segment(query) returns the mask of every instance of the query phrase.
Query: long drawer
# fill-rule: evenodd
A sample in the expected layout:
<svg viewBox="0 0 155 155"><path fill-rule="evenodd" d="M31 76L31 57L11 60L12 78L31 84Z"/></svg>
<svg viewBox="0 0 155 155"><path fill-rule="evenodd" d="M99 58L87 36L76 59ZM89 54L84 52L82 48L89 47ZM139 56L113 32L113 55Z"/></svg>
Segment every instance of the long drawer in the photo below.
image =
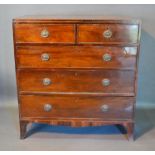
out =
<svg viewBox="0 0 155 155"><path fill-rule="evenodd" d="M79 24L78 29L78 43L82 43L87 44L91 43L92 44L110 44L129 43L138 43L139 41L139 30L138 25L122 24Z"/></svg>
<svg viewBox="0 0 155 155"><path fill-rule="evenodd" d="M19 46L16 51L17 65L18 68L97 68L118 69L135 69L136 64L137 48L138 47L120 47L92 46L41 46L29 46L27 47L23 46Z"/></svg>
<svg viewBox="0 0 155 155"><path fill-rule="evenodd" d="M135 72L133 71L123 70L125 71L117 70L57 70L53 71L41 70L18 70L19 91L24 92L35 93L33 92L54 93L75 93L86 94L93 93L105 95L122 95L133 96L135 91L134 90Z"/></svg>
<svg viewBox="0 0 155 155"><path fill-rule="evenodd" d="M27 117L46 118L56 117L57 118L64 118L62 117L69 118L100 118L104 120L131 119L133 116L133 108L135 100L133 97L101 97L79 96L70 96L62 95L64 96L59 95L53 96L29 95L20 95L20 99L21 103L20 106L21 114L21 118Z"/></svg>
<svg viewBox="0 0 155 155"><path fill-rule="evenodd" d="M75 26L72 24L64 24L66 25L60 24L15 24L15 42L18 43L71 43L71 44L75 43Z"/></svg>

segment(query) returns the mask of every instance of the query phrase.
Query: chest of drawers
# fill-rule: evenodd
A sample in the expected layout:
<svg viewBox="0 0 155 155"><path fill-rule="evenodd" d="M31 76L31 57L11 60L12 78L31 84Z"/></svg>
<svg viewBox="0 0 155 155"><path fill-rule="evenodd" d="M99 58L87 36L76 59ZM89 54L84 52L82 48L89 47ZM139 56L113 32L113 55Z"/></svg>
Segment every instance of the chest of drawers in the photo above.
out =
<svg viewBox="0 0 155 155"><path fill-rule="evenodd" d="M137 68L140 40L140 22L137 20L110 18L73 18L56 18L50 17L46 18L40 17L25 17L23 18L18 18L13 20L14 43L16 70L17 84L19 107L20 129L20 135L21 139L26 137L28 123L47 123L53 125L67 125L75 127L110 125L123 125L127 132L129 138L133 138L134 120L134 115L136 95L137 79Z"/></svg>

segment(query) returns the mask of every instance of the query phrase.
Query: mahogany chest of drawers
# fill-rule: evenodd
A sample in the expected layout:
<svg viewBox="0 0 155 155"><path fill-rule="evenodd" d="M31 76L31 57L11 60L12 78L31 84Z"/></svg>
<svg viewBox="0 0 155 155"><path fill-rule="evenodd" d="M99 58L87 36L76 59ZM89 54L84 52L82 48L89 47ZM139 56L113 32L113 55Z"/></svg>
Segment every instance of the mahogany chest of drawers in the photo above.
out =
<svg viewBox="0 0 155 155"><path fill-rule="evenodd" d="M134 113L136 97L137 77L137 68L140 40L140 21L136 20L112 18L85 18L81 19L77 18L55 18L49 17L45 18L32 17L30 18L26 17L13 20L14 43L18 97L19 105L20 131L21 140L26 137L27 128L27 124L31 122L46 123L53 125L67 125L75 127L95 126L108 125L112 124L117 125L123 125L127 132L128 138L133 138L134 122Z"/></svg>

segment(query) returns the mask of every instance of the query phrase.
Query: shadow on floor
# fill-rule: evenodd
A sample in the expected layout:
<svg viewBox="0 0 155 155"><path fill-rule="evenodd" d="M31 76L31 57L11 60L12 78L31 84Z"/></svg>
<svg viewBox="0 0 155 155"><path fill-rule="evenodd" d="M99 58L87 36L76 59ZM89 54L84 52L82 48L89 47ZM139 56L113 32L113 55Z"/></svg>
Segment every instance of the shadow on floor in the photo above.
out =
<svg viewBox="0 0 155 155"><path fill-rule="evenodd" d="M28 135L29 136L34 133L39 132L47 132L63 134L88 134L86 135L91 134L119 134L123 133L124 135L125 131L124 128L121 128L121 130L116 126L110 125L109 127L109 125L97 127L83 127L75 128L67 126L54 126L43 124L34 124L31 126L31 130L29 130Z"/></svg>

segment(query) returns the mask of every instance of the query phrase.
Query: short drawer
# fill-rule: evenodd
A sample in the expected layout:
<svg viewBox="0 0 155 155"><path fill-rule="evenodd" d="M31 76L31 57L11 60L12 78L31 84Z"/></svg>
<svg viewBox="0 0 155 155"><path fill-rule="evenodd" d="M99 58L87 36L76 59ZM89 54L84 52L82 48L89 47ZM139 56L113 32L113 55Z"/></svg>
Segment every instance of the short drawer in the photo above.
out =
<svg viewBox="0 0 155 155"><path fill-rule="evenodd" d="M17 47L16 53L17 65L18 68L90 68L90 69L94 68L121 69L136 69L136 65L137 47L118 47L90 46L60 46L56 47L52 46L51 47L47 46L32 46L26 47L22 46L24 47Z"/></svg>
<svg viewBox="0 0 155 155"><path fill-rule="evenodd" d="M75 29L74 25L68 24L63 24L65 25L59 24L15 24L15 42L18 43L72 43L72 45L75 41Z"/></svg>
<svg viewBox="0 0 155 155"><path fill-rule="evenodd" d="M139 33L139 29L138 25L134 25L118 24L80 24L78 27L78 42L86 44L84 43L103 44L109 44L130 43L138 43L139 41L139 37L138 31Z"/></svg>
<svg viewBox="0 0 155 155"><path fill-rule="evenodd" d="M105 95L125 95L133 96L134 94L134 88L135 72L126 70L125 71L117 70L74 70L70 71L66 70L48 71L44 70L40 71L36 70L31 71L27 70L19 70L18 73L19 91L23 92L36 93L34 92L43 93L58 93L63 94L61 93L69 94L67 93L84 94L92 94L90 93Z"/></svg>
<svg viewBox="0 0 155 155"><path fill-rule="evenodd" d="M66 95L61 96L57 95L58 96L48 96L34 95L36 96L30 95L21 95L20 98L21 103L20 106L21 116L24 117L55 117L59 118L63 117L68 118L99 118L107 120L124 119L131 119L132 117L134 102L135 102L134 98L130 97L101 97L79 96L64 96Z"/></svg>

